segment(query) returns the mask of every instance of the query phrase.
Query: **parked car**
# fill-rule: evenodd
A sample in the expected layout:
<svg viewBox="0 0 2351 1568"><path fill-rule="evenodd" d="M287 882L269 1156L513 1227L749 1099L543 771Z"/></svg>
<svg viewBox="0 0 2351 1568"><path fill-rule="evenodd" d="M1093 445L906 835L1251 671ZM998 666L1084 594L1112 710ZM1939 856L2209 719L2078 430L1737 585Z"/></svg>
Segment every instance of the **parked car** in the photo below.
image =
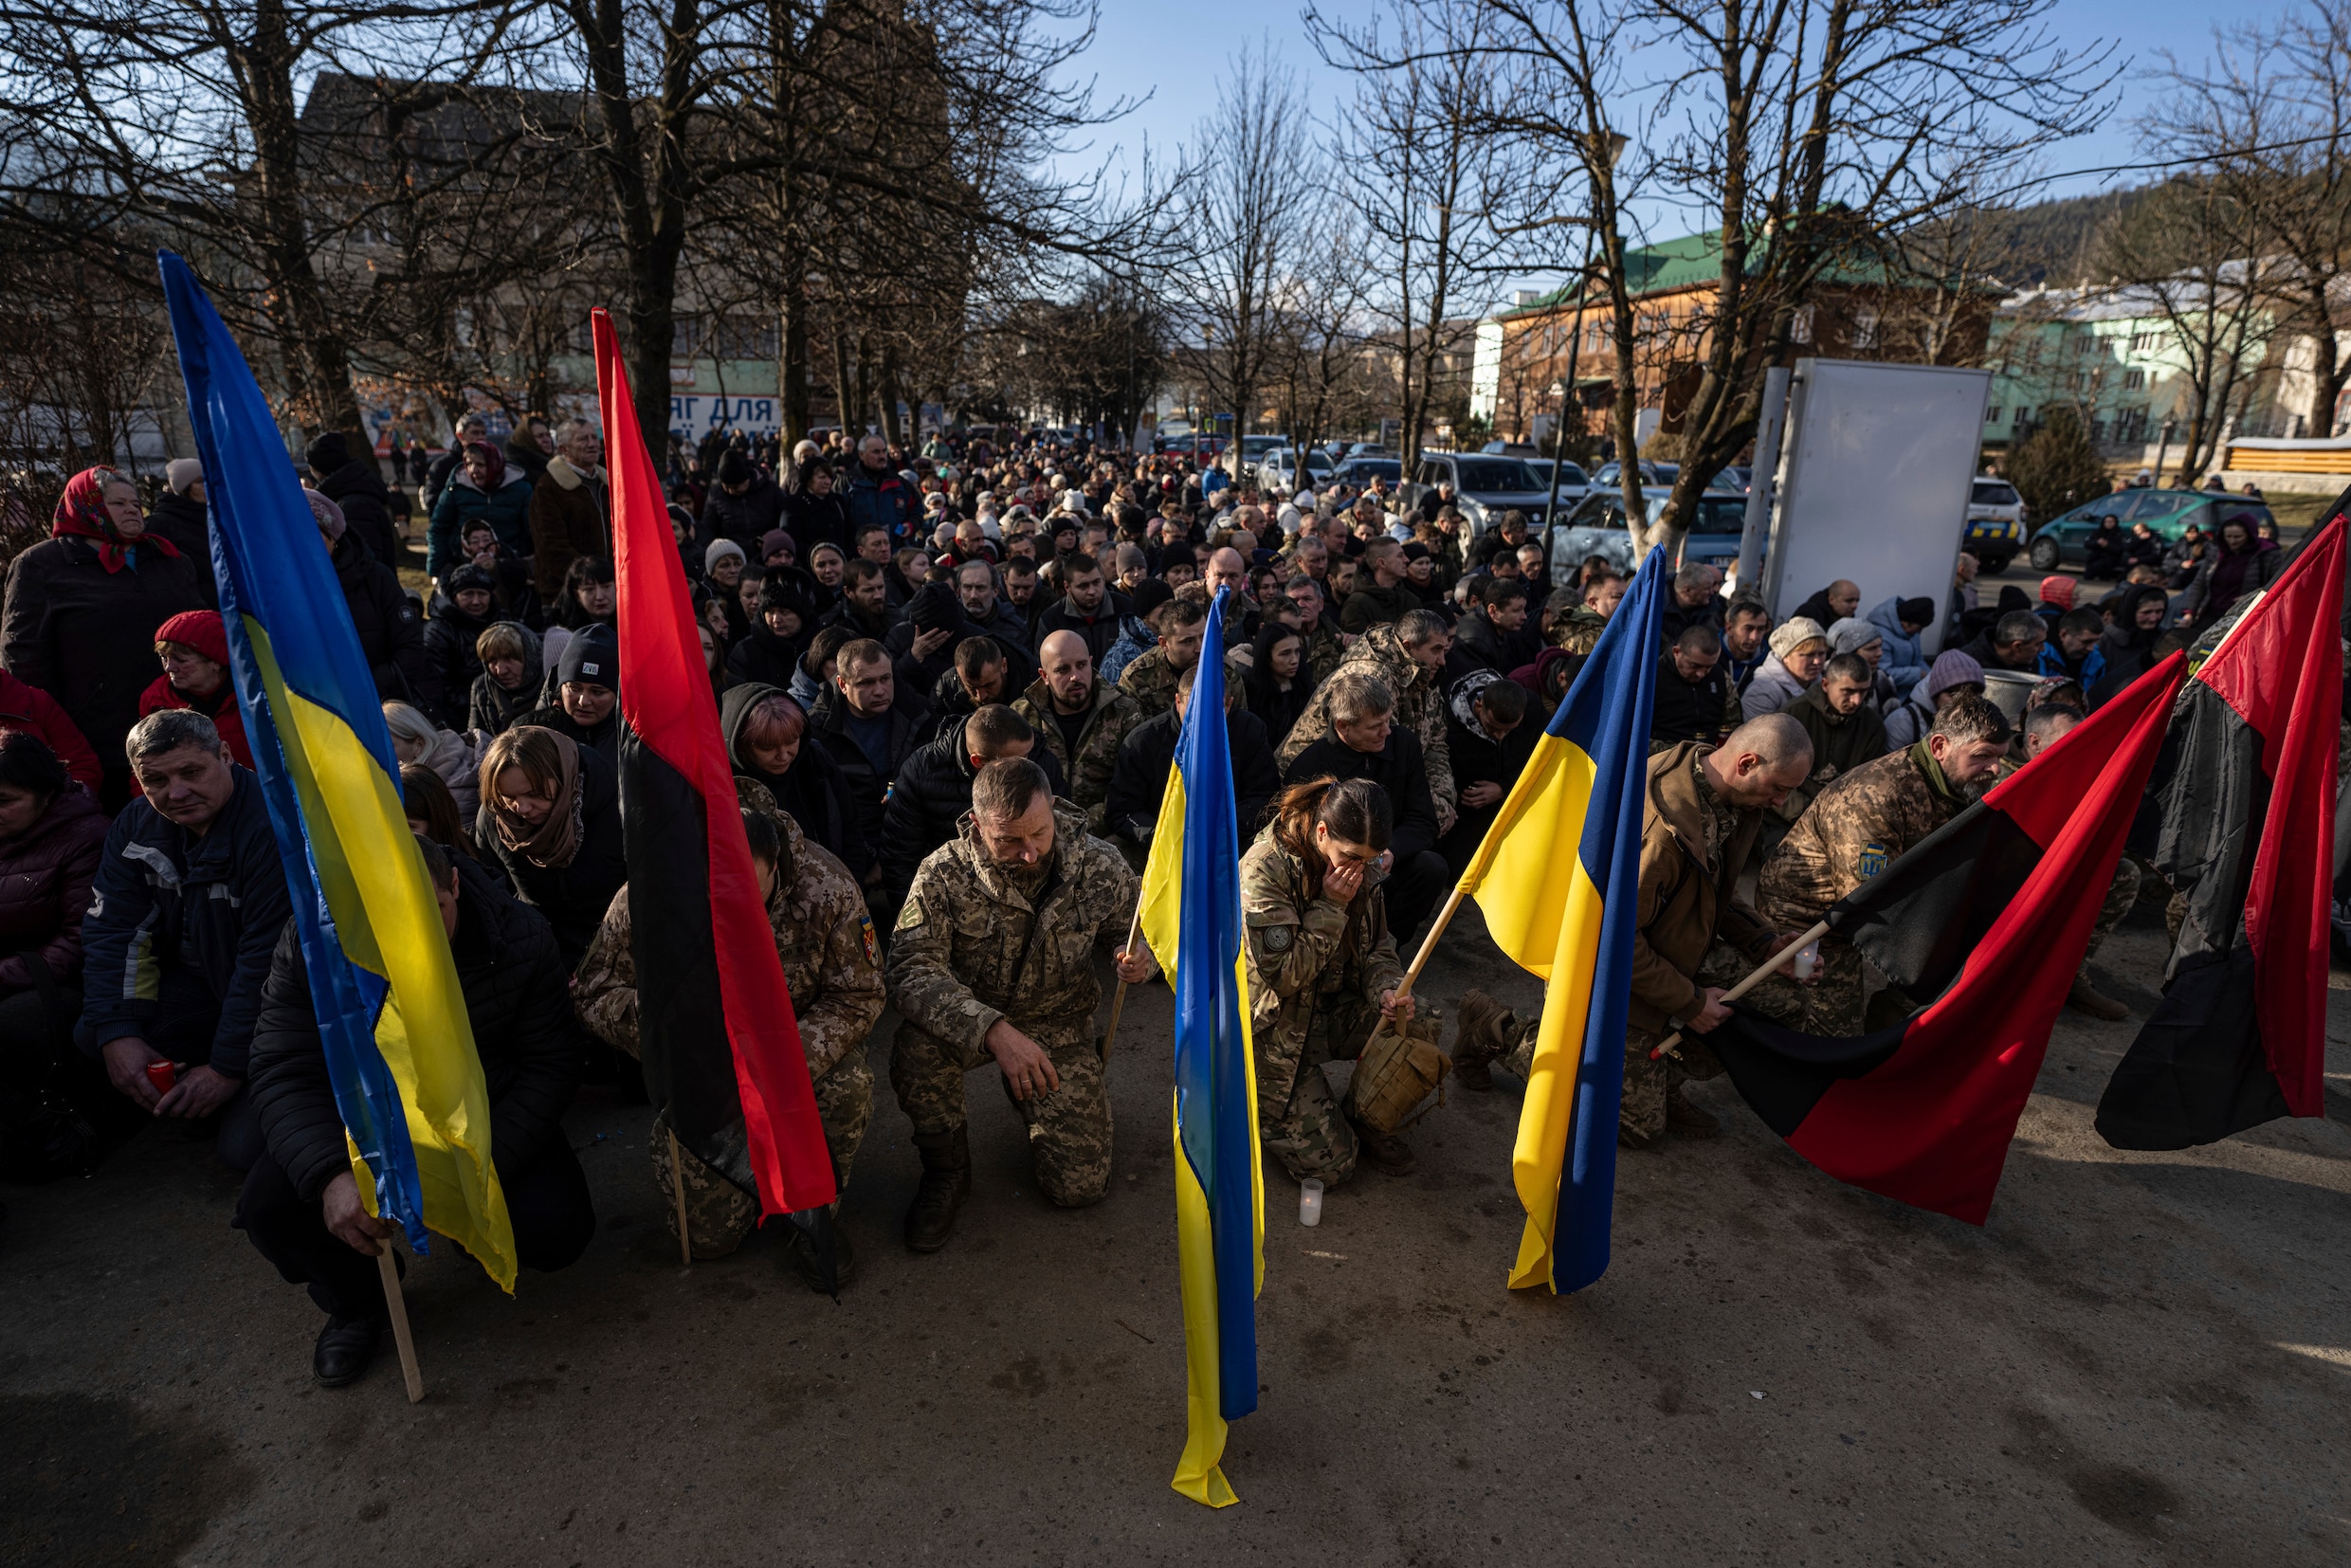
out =
<svg viewBox="0 0 2351 1568"><path fill-rule="evenodd" d="M2260 501L2227 494L2146 488L2126 490L2102 497L2051 520L2033 534L2028 555L2034 571L2049 573L2086 562L2085 543L2103 517L2114 516L2127 534L2139 521L2145 521L2155 535L2168 544L2177 540L2192 521L2212 536L2224 520L2239 520L2255 526L2272 520L2269 507Z"/></svg>
<svg viewBox="0 0 2351 1568"><path fill-rule="evenodd" d="M1580 466L1572 461L1564 464L1558 479L1560 501L1563 507L1583 500L1592 487L1592 480ZM1540 458L1525 459L1527 466L1547 496L1552 483L1553 460Z"/></svg>
<svg viewBox="0 0 2351 1568"><path fill-rule="evenodd" d="M1451 485L1457 497L1475 501L1489 511L1520 510L1533 525L1543 522L1550 499L1548 477L1540 477L1526 461L1513 457L1424 452L1414 477L1417 486Z"/></svg>
<svg viewBox="0 0 2351 1568"><path fill-rule="evenodd" d="M1300 455L1295 448L1281 447L1267 453L1256 465L1256 477L1260 490L1288 494L1298 470ZM1304 464L1310 482L1318 488L1328 483L1334 467L1332 461L1322 450L1309 448L1304 455Z"/></svg>
<svg viewBox="0 0 2351 1568"><path fill-rule="evenodd" d="M1402 482L1402 461L1393 457L1383 458L1353 456L1339 465L1331 477L1334 483L1359 489L1368 485L1374 478L1382 479L1392 489Z"/></svg>
<svg viewBox="0 0 2351 1568"><path fill-rule="evenodd" d="M1483 455L1518 457L1523 459L1533 459L1540 455L1538 447L1532 444L1508 442L1500 439L1488 440L1480 450Z"/></svg>
<svg viewBox="0 0 2351 1568"><path fill-rule="evenodd" d="M1984 572L1995 575L2004 571L2014 556L2023 549L2028 531L2028 507L2017 491L2006 481L1985 475L1973 482L1963 536L1963 548L1976 556Z"/></svg>
<svg viewBox="0 0 2351 1568"><path fill-rule="evenodd" d="M1568 583L1586 557L1597 554L1605 556L1628 574L1636 565L1620 490L1595 489L1550 532L1550 572L1554 583ZM1738 560L1744 524L1747 498L1735 493L1710 490L1699 497L1696 514L1670 566L1705 563L1727 571ZM1653 526L1671 490L1668 485L1655 485L1642 491L1647 523Z"/></svg>
<svg viewBox="0 0 2351 1568"><path fill-rule="evenodd" d="M1643 485L1670 485L1678 476L1679 464L1643 460L1638 464ZM1603 465L1593 476L1593 483L1598 487L1611 488L1619 486L1621 482L1621 465L1614 460Z"/></svg>

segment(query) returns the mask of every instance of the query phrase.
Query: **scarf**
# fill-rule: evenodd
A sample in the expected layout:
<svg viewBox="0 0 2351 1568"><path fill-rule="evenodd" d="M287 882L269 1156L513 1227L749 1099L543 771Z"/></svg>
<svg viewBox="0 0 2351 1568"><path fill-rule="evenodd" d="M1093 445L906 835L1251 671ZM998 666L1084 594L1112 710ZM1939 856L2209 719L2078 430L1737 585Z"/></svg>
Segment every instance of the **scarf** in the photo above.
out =
<svg viewBox="0 0 2351 1568"><path fill-rule="evenodd" d="M1909 748L1912 761L1937 798L1956 811L1963 810L1972 803L1971 798L1952 786L1929 750L1928 740L1923 738Z"/></svg>
<svg viewBox="0 0 2351 1568"><path fill-rule="evenodd" d="M494 803L493 811L501 842L507 850L518 853L545 869L567 868L577 852L583 836L584 798L578 787L578 745L569 737L551 730L561 762L558 793L547 817L535 829L526 830Z"/></svg>
<svg viewBox="0 0 2351 1568"><path fill-rule="evenodd" d="M93 466L74 476L67 483L52 517L52 538L77 537L99 540L99 555L105 571L115 574L133 562L132 551L139 544L150 544L167 557L177 558L182 553L169 540L159 536L144 536L133 542L122 541L103 503L103 483L117 477L113 469Z"/></svg>

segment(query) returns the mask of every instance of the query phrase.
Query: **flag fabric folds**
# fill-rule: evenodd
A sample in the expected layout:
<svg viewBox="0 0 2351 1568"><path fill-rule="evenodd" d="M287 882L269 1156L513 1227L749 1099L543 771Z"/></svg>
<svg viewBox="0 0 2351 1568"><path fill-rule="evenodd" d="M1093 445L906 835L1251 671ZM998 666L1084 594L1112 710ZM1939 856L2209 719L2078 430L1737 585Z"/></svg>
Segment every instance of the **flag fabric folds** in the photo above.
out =
<svg viewBox="0 0 2351 1568"><path fill-rule="evenodd" d="M1653 549L1556 713L1458 885L1477 900L1492 939L1507 957L1546 982L1546 994L1514 1152L1513 1179L1527 1218L1510 1286L1573 1291L1599 1279L1608 1261L1653 695L1668 573L1662 551Z"/></svg>
<svg viewBox="0 0 2351 1568"><path fill-rule="evenodd" d="M245 359L186 262L163 251L159 265L210 504L212 560L239 702L286 874L330 1080L355 1154L355 1174L372 1211L400 1227L421 1255L430 1230L455 1240L510 1292L518 1267L512 1231L493 1163L487 1090L436 899L404 810L391 738L350 612L275 420Z"/></svg>
<svg viewBox="0 0 2351 1568"><path fill-rule="evenodd" d="M1237 1501L1219 1468L1229 1422L1255 1411L1258 1386L1254 1304L1263 1278L1263 1182L1242 930L1237 811L1225 719L1226 676L1222 660L1208 657L1199 663L1141 884L1140 921L1144 938L1169 974L1175 995L1174 1117L1179 1268L1187 1358L1188 1438L1173 1485L1182 1495L1218 1508ZM1231 590L1220 590L1212 608L1205 647L1216 647Z"/></svg>
<svg viewBox="0 0 2351 1568"><path fill-rule="evenodd" d="M1788 1030L1742 1007L1707 1042L1757 1115L1808 1160L1840 1180L1977 1225L1984 1222L2058 1011L2068 995L2164 735L2166 717L2185 672L2185 656L2174 654L1834 908L1830 919L1901 987L1935 998L1902 1023L1854 1039L1825 1039Z"/></svg>
<svg viewBox="0 0 2351 1568"><path fill-rule="evenodd" d="M2171 1150L2209 1142L2280 1116L2323 1116L2332 853L2337 805L2337 740L2342 693L2338 630L2345 568L2345 523L2341 502L2265 593L2237 618L2183 688L2142 824L2141 847L2187 903L2162 1000L2118 1067L2100 1103L2095 1125L2112 1147Z"/></svg>
<svg viewBox="0 0 2351 1568"><path fill-rule="evenodd" d="M619 769L643 1060L649 1094L684 1149L758 1198L763 1215L825 1209L837 1190L792 1002L740 818L736 787L668 516L633 405L611 318L600 308L592 316L593 344L611 477L623 733Z"/></svg>

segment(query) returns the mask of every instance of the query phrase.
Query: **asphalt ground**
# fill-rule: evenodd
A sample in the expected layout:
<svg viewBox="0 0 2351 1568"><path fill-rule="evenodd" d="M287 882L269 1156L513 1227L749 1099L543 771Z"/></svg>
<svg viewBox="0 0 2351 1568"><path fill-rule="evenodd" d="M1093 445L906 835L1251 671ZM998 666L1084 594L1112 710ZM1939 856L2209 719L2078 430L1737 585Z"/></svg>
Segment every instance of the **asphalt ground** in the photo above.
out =
<svg viewBox="0 0 2351 1568"><path fill-rule="evenodd" d="M10 1191L0 1238L0 1564L1229 1563L2343 1563L2351 1547L2351 1052L2334 1050L2328 1120L2272 1124L2208 1149L2157 1156L2108 1151L2090 1129L2094 1100L2136 1028L2062 1016L1988 1224L1979 1230L1837 1185L1791 1153L1717 1081L1691 1093L1723 1117L1722 1135L1622 1158L1609 1275L1565 1300L1504 1288L1522 1222L1507 1184L1518 1085L1451 1095L1414 1133L1418 1175L1362 1174L1331 1194L1319 1230L1297 1225L1295 1186L1269 1166L1259 1413L1234 1425L1225 1465L1241 1504L1212 1513L1168 1488L1185 1429L1168 1104L1169 993L1157 985L1131 996L1114 1060L1115 1191L1090 1211L1054 1211L1030 1183L1016 1121L988 1074L970 1084L978 1188L945 1252L916 1258L896 1238L919 1169L895 1104L881 1104L845 1205L863 1271L835 1304L798 1285L770 1234L727 1259L681 1267L647 1165L647 1113L589 1089L566 1121L594 1187L602 1228L574 1269L524 1277L511 1301L446 1246L409 1276L428 1397L409 1406L390 1347L361 1384L327 1393L307 1376L318 1313L228 1227L236 1179L170 1128L145 1131L89 1179ZM1473 983L1531 1007L1538 988L1493 953L1471 905L1440 949L1423 991L1446 1006ZM2148 900L2101 955L2103 983L2144 1015L2163 956L2160 903ZM2334 993L2331 1028L2351 1031L2351 994Z"/></svg>

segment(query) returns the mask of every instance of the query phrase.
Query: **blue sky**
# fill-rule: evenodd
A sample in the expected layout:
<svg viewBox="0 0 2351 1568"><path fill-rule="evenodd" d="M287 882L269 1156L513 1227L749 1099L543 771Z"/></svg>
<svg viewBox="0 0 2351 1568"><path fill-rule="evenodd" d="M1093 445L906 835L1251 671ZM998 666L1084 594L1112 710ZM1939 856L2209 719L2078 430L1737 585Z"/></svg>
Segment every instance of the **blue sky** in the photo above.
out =
<svg viewBox="0 0 2351 1568"><path fill-rule="evenodd" d="M1156 150L1190 137L1230 59L1246 45L1265 41L1305 81L1316 102L1336 109L1353 96L1353 80L1323 67L1303 32L1295 0L1191 0L1179 7L1145 6L1135 0L1103 0L1097 41L1086 59L1102 99L1151 96L1135 115L1095 135L1092 158L1097 161L1117 143L1131 160L1146 135ZM2057 39L2077 50L2110 41L2126 63L2120 108L2101 132L2050 148L2045 166L2051 173L2133 162L2136 157L2129 119L2160 87L2147 77L2163 65L2156 51L2168 46L2187 61L2200 61L2208 50L2213 24L2224 11L2239 19L2273 16L2288 9L2277 0L2253 0L2222 8L2204 0L2058 0L2047 22ZM2126 175L2063 180L2043 188L2050 195L2086 193L2144 177ZM1368 17L1387 10L1372 0L1323 0L1326 13Z"/></svg>

